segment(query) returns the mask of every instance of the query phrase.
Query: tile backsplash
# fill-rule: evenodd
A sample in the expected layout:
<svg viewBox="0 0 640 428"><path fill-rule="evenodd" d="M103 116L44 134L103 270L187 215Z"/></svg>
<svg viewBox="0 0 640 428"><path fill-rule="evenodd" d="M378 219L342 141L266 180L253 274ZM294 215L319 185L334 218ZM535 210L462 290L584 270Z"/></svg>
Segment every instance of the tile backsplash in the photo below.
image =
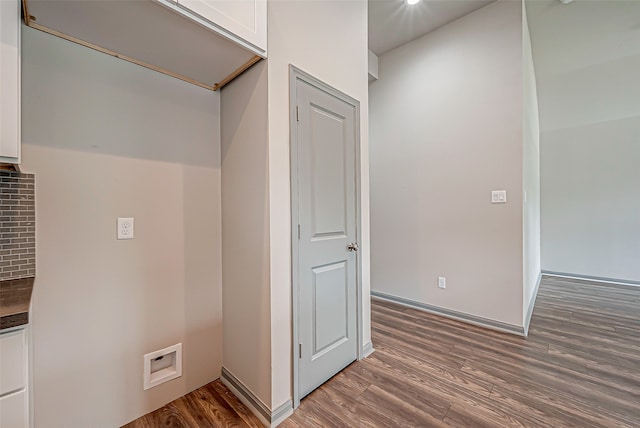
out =
<svg viewBox="0 0 640 428"><path fill-rule="evenodd" d="M35 276L35 182L34 174L27 174L0 170L0 280L6 280L23 278Z"/></svg>

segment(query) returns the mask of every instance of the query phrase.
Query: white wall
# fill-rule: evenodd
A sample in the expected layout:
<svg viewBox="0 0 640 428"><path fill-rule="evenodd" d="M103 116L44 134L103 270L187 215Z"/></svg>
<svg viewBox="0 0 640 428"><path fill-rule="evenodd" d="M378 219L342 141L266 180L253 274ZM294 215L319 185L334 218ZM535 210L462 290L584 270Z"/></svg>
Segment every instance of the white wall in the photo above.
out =
<svg viewBox="0 0 640 428"><path fill-rule="evenodd" d="M523 235L524 243L523 302L524 324L528 325L533 306L541 271L540 238L540 141L539 118L536 83L530 36L525 8L522 9L523 31L523 170Z"/></svg>
<svg viewBox="0 0 640 428"><path fill-rule="evenodd" d="M271 360L269 235L268 150L267 71L266 62L262 61L224 88L221 93L222 167L223 286L224 367L269 406L271 399Z"/></svg>
<svg viewBox="0 0 640 428"><path fill-rule="evenodd" d="M31 29L23 29L23 169L36 174L37 272L32 311L35 424L40 427L115 427L128 422L218 377L221 365L221 303L219 111L219 95ZM143 354L180 342L183 346L183 377L144 392L142 382ZM135 216L135 240L116 241L116 217Z"/></svg>
<svg viewBox="0 0 640 428"><path fill-rule="evenodd" d="M601 122L577 127L543 132L542 137L542 262L542 268L546 271L638 282L640 278L640 264L637 259L640 252L640 225L638 219L640 208L640 179L638 134L640 136L640 116Z"/></svg>
<svg viewBox="0 0 640 428"><path fill-rule="evenodd" d="M522 117L523 113L522 14L520 2L498 1L412 42L379 56L379 79L370 84L371 163L371 260L372 290L517 326L523 326L523 216L522 212L523 174ZM490 204L490 191L507 189L508 204ZM438 289L437 276L447 277L447 290Z"/></svg>
<svg viewBox="0 0 640 428"><path fill-rule="evenodd" d="M542 269L548 271L640 282L640 239L640 223L637 218L640 207L640 146L637 139L640 134L640 33L638 29L640 1L575 1L565 6L556 1L545 0L527 2L540 105L541 143L542 229Z"/></svg>
<svg viewBox="0 0 640 428"><path fill-rule="evenodd" d="M292 373L291 228L289 136L289 65L293 64L360 101L361 105L362 235L364 332L363 343L370 343L368 177L368 117L366 0L302 2L294 0L268 2L269 34L269 57L222 90L223 271L224 329L224 366L270 409L275 409L292 399Z"/></svg>
<svg viewBox="0 0 640 428"><path fill-rule="evenodd" d="M375 54L370 50L368 52L368 79L369 81L376 80L378 77L378 56Z"/></svg>
<svg viewBox="0 0 640 428"><path fill-rule="evenodd" d="M270 241L271 295L271 332L272 390L271 407L275 408L291 398L291 325L291 271L289 123L289 63L360 101L361 123L362 240L361 245L362 268L364 332L363 343L370 342L369 265L369 233L368 106L367 2L363 0L331 1L313 1L283 0L268 2L269 35L268 84L269 96L269 154Z"/></svg>

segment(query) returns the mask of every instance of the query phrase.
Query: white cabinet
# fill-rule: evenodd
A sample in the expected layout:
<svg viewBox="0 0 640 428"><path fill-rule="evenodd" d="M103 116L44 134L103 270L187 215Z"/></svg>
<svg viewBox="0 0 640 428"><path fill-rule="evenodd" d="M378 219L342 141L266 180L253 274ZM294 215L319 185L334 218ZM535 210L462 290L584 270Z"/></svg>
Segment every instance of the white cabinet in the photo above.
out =
<svg viewBox="0 0 640 428"><path fill-rule="evenodd" d="M0 0L0 162L15 163L20 163L20 37L21 5L20 0Z"/></svg>
<svg viewBox="0 0 640 428"><path fill-rule="evenodd" d="M5 428L28 428L28 404L27 391L23 390L0 398L0 427Z"/></svg>
<svg viewBox="0 0 640 428"><path fill-rule="evenodd" d="M267 7L266 0L176 0L179 6L204 18L214 24L244 40L258 49L257 53L264 54L267 50Z"/></svg>
<svg viewBox="0 0 640 428"><path fill-rule="evenodd" d="M26 388L26 345L25 330L21 329L16 331L5 333L0 335L0 396L2 396Z"/></svg>
<svg viewBox="0 0 640 428"><path fill-rule="evenodd" d="M0 428L29 428L28 381L27 369L28 365L26 328L21 328L16 330L0 334ZM1 4L6 0L0 0Z"/></svg>

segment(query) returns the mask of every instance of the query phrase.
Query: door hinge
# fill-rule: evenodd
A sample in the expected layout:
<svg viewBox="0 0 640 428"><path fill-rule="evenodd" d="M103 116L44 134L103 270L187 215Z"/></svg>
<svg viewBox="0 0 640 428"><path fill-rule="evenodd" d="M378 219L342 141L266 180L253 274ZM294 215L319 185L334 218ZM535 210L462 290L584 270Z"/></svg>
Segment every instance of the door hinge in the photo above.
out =
<svg viewBox="0 0 640 428"><path fill-rule="evenodd" d="M299 122L299 108L300 107L296 106L296 121Z"/></svg>
<svg viewBox="0 0 640 428"><path fill-rule="evenodd" d="M301 226L302 225L298 224L297 229L298 239L302 238L301 237Z"/></svg>
<svg viewBox="0 0 640 428"><path fill-rule="evenodd" d="M299 344L299 358L302 358L302 346L303 345Z"/></svg>

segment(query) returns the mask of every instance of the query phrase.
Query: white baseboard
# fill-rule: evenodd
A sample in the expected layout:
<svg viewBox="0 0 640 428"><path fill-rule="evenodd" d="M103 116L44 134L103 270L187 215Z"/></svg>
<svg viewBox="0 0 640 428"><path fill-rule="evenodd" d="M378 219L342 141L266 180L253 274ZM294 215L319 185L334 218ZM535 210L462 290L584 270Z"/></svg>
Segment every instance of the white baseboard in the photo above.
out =
<svg viewBox="0 0 640 428"><path fill-rule="evenodd" d="M384 300L401 305L425 311L426 312L465 322L482 327L488 328L494 330L513 334L525 337L524 327L501 322L460 312L438 307L415 301L375 291L371 291L371 297L377 299Z"/></svg>
<svg viewBox="0 0 640 428"><path fill-rule="evenodd" d="M596 277L584 275L543 270L542 274L546 276L558 277L572 279L583 280L602 283L606 283L619 285L640 286L640 281L625 280L603 277Z"/></svg>
<svg viewBox="0 0 640 428"><path fill-rule="evenodd" d="M271 428L277 427L281 423L285 421L288 417L292 415L294 410L293 408L293 404L291 399L286 401L286 402L279 406L271 412Z"/></svg>
<svg viewBox="0 0 640 428"><path fill-rule="evenodd" d="M221 380L238 399L249 408L260 421L266 426L271 428L275 427L281 423L293 413L293 404L290 399L272 411L237 378L224 367L222 367Z"/></svg>
<svg viewBox="0 0 640 428"><path fill-rule="evenodd" d="M528 338L528 333L531 319L533 312L538 292L542 278L542 272L540 272L538 276L534 291L525 315L524 326L524 336Z"/></svg>
<svg viewBox="0 0 640 428"><path fill-rule="evenodd" d="M362 359L363 359L371 355L375 350L371 341L369 341L363 346L362 353Z"/></svg>

